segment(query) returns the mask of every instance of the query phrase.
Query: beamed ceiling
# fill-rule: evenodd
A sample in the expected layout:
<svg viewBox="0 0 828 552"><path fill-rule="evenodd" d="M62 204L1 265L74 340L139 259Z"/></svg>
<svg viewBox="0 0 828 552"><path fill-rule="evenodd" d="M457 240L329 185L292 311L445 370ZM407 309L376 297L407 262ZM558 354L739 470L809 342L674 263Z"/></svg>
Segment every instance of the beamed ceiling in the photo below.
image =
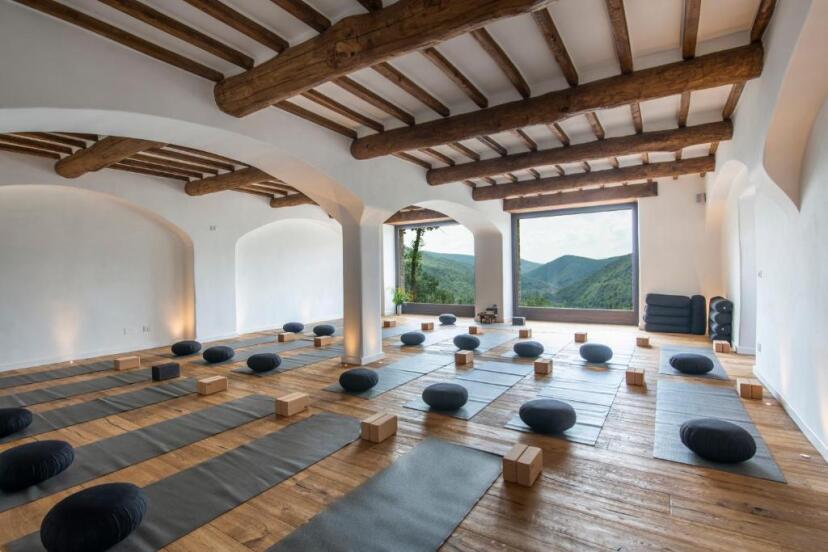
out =
<svg viewBox="0 0 828 552"><path fill-rule="evenodd" d="M467 185L476 200L503 199L507 211L529 210L582 202L609 201L657 194L653 179L713 171L717 144L732 137L732 118L745 82L762 74L762 39L776 0L443 0L74 0L61 3L51 0L13 0L215 82L217 108L238 116L256 117L256 111L273 106L352 139L351 151L358 160L390 154L423 167L431 185ZM226 180L189 187L203 193L233 188L243 181L249 193L255 190L248 180Z"/></svg>

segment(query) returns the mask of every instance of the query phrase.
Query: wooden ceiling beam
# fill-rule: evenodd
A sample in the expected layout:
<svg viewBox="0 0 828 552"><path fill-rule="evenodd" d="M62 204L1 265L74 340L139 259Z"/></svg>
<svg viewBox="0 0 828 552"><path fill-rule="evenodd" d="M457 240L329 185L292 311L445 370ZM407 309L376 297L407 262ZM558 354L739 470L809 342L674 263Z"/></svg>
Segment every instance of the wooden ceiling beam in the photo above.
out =
<svg viewBox="0 0 828 552"><path fill-rule="evenodd" d="M272 2L321 34L331 26L331 21L320 12L302 0L272 0Z"/></svg>
<svg viewBox="0 0 828 552"><path fill-rule="evenodd" d="M508 152L505 147L504 147L495 140L489 136L480 136L476 138L482 143L497 153L502 156L508 155Z"/></svg>
<svg viewBox="0 0 828 552"><path fill-rule="evenodd" d="M357 0L367 11L372 12L383 9L383 5L382 0Z"/></svg>
<svg viewBox="0 0 828 552"><path fill-rule="evenodd" d="M382 124L346 106L322 93L315 90L308 90L302 94L302 96L346 118L358 123L366 126L378 132L382 132L385 128Z"/></svg>
<svg viewBox="0 0 828 552"><path fill-rule="evenodd" d="M93 172L120 162L140 152L153 148L163 147L164 144L152 141L129 138L108 136L98 141L86 148L77 151L71 155L62 159L55 164L56 173L66 178L77 178L89 172Z"/></svg>
<svg viewBox="0 0 828 552"><path fill-rule="evenodd" d="M275 33L218 0L183 0L193 7L254 40L275 51L281 53L289 47L289 43Z"/></svg>
<svg viewBox="0 0 828 552"><path fill-rule="evenodd" d="M661 98L691 90L706 89L756 78L761 74L763 62L763 49L760 42L750 45L700 56L693 59L645 69L633 73L606 78L566 89L551 92L525 100L514 101L474 112L462 114L409 127L391 130L378 135L364 137L352 142L351 151L356 159L366 159L401 151L417 149L502 132L533 125L554 123L565 118L595 110L613 108L639 101Z"/></svg>
<svg viewBox="0 0 828 552"><path fill-rule="evenodd" d="M452 219L444 214L430 209L415 209L417 210L399 211L386 220L384 224L400 225L430 222L438 222L451 221Z"/></svg>
<svg viewBox="0 0 828 552"><path fill-rule="evenodd" d="M556 123L549 124L548 127L551 132L561 143L565 148L571 144L570 139L564 130L559 123L555 122Z"/></svg>
<svg viewBox="0 0 828 552"><path fill-rule="evenodd" d="M563 74L570 86L576 86L579 81L578 74L564 43L547 8L544 8L539 10L532 12L533 19L543 35L548 47L556 60Z"/></svg>
<svg viewBox="0 0 828 552"><path fill-rule="evenodd" d="M412 51L427 48L456 36L470 32L500 18L518 15L543 7L552 0L465 0L461 2L435 2L431 0L400 0L388 7L368 14L351 16L340 20L320 35L288 49L278 56L244 73L227 78L216 86L214 94L218 105L223 111L236 116L244 116L306 91L323 83L388 60ZM206 4L209 0L185 0L192 4Z"/></svg>
<svg viewBox="0 0 828 552"><path fill-rule="evenodd" d="M733 85L726 101L722 114L723 119L730 120L737 106L740 97L745 85L745 82L740 82Z"/></svg>
<svg viewBox="0 0 828 552"><path fill-rule="evenodd" d="M488 107L488 99L480 90L477 86L473 83L453 64L446 58L434 47L423 49L422 54L428 59L462 90L478 107L483 108Z"/></svg>
<svg viewBox="0 0 828 552"><path fill-rule="evenodd" d="M213 55L246 69L251 69L254 65L253 58L161 12L137 0L98 0L101 2L144 23L201 49Z"/></svg>
<svg viewBox="0 0 828 552"><path fill-rule="evenodd" d="M431 94L389 63L383 62L372 67L373 70L442 116L446 116L450 115L450 111L447 106Z"/></svg>
<svg viewBox="0 0 828 552"><path fill-rule="evenodd" d="M624 0L606 0L606 4L610 20L613 35L613 39L620 68L622 74L627 74L633 72L633 61L628 28L624 5Z"/></svg>
<svg viewBox="0 0 828 552"><path fill-rule="evenodd" d="M473 163L466 163L452 167L431 169L427 174L427 180L432 186L487 176L493 176L534 167L556 165L650 152L673 152L691 146L728 140L732 138L733 126L728 120L677 129L658 131L619 137L538 151L508 155L501 158L486 159Z"/></svg>
<svg viewBox="0 0 828 552"><path fill-rule="evenodd" d="M137 160L132 157L118 162L118 165L129 167L138 168L166 173L184 177L188 179L191 178L199 179L203 177L202 173L195 171L186 170L162 164Z"/></svg>
<svg viewBox="0 0 828 552"><path fill-rule="evenodd" d="M270 208L281 208L305 205L317 205L314 201L303 193L298 192L293 194L272 198L270 201Z"/></svg>
<svg viewBox="0 0 828 552"><path fill-rule="evenodd" d="M143 153L134 155L130 159L164 165L184 170L195 171L204 174L219 174L219 169L213 166L206 164L197 164L185 162L181 162L168 157L153 154L155 150L147 150Z"/></svg>
<svg viewBox="0 0 828 552"><path fill-rule="evenodd" d="M691 95L691 91L686 91L681 94L680 100L680 104L679 109L677 115L678 127L682 128L686 126L689 113Z"/></svg>
<svg viewBox="0 0 828 552"><path fill-rule="evenodd" d="M17 136L61 144L62 145L66 145L77 148L85 148L87 145L86 141L54 133L42 132L22 132L14 134Z"/></svg>
<svg viewBox="0 0 828 552"><path fill-rule="evenodd" d="M503 201L503 207L506 212L528 212L553 208L569 207L587 204L603 203L608 204L634 200L640 198L658 196L658 182L648 182L642 184L613 186L600 188L558 193L533 197L509 199Z"/></svg>
<svg viewBox="0 0 828 552"><path fill-rule="evenodd" d="M454 166L456 164L454 160L450 157L432 148L424 148L418 151L450 166Z"/></svg>
<svg viewBox="0 0 828 552"><path fill-rule="evenodd" d="M432 165L426 161L405 152L400 152L393 154L396 157L405 161L415 164L424 168L428 170L432 168Z"/></svg>
<svg viewBox="0 0 828 552"><path fill-rule="evenodd" d="M447 143L447 146L453 149L462 155L469 158L473 161L480 161L480 156L477 152L458 142Z"/></svg>
<svg viewBox="0 0 828 552"><path fill-rule="evenodd" d="M70 155L73 153L73 148L63 145L25 137L17 136L13 134L8 134L0 136L0 137L4 142L19 146L50 151L61 154Z"/></svg>
<svg viewBox="0 0 828 552"><path fill-rule="evenodd" d="M761 41L765 31L772 17L776 4L776 0L761 0L754 21L751 31L751 42L757 42Z"/></svg>
<svg viewBox="0 0 828 552"><path fill-rule="evenodd" d="M684 0L684 12L682 26L682 54L684 59L690 59L695 57L698 36L698 32L700 16L701 0Z"/></svg>
<svg viewBox="0 0 828 552"><path fill-rule="evenodd" d="M238 162L223 161L216 159L203 157L182 152L172 146L168 146L164 148L151 148L142 153L160 157L169 160L169 159L183 162L197 167L204 166L227 171L234 171Z"/></svg>
<svg viewBox="0 0 828 552"><path fill-rule="evenodd" d="M5 151L53 159L60 159L60 154L49 150L41 149L35 149L11 144L3 141L1 136L0 138L0 150Z"/></svg>
<svg viewBox="0 0 828 552"><path fill-rule="evenodd" d="M605 131L596 113L594 112L587 112L585 116L594 134L598 140L603 140L605 137Z"/></svg>
<svg viewBox="0 0 828 552"><path fill-rule="evenodd" d="M248 167L235 171L188 182L185 188L185 192L191 196L198 196L221 191L234 189L244 185L253 184L274 179L273 177L265 172L253 167Z"/></svg>
<svg viewBox="0 0 828 552"><path fill-rule="evenodd" d="M353 139L357 139L357 134L354 130L313 112L289 101L283 101L275 104L275 107L335 132L349 138Z"/></svg>
<svg viewBox="0 0 828 552"><path fill-rule="evenodd" d="M517 129L512 132L521 140L521 142L525 145L527 149L533 152L538 151L538 146L536 142L522 129Z"/></svg>
<svg viewBox="0 0 828 552"><path fill-rule="evenodd" d="M643 132L643 122L641 114L639 102L635 101L630 104L631 115L633 120L634 130L639 134Z"/></svg>
<svg viewBox="0 0 828 552"><path fill-rule="evenodd" d="M706 156L697 158L612 169L545 178L495 186L479 187L472 191L473 198L478 201L494 200L527 195L548 193L575 189L592 186L615 184L631 181L644 180L713 171L715 167L715 156Z"/></svg>
<svg viewBox="0 0 828 552"><path fill-rule="evenodd" d="M518 68L490 33L484 28L475 29L471 34L472 36L495 63L509 80L520 95L524 98L528 98L532 95L528 84Z"/></svg>
<svg viewBox="0 0 828 552"><path fill-rule="evenodd" d="M334 83L367 103L384 112L398 119L407 125L411 125L415 124L415 117L401 108L375 93L359 83L348 77L342 77L335 80Z"/></svg>

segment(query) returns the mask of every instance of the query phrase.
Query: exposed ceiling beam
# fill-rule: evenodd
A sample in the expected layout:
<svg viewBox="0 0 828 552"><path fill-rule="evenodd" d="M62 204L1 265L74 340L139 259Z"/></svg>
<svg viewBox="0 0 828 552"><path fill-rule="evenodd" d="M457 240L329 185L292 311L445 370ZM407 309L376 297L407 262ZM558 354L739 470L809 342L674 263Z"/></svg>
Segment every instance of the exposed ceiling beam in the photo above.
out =
<svg viewBox="0 0 828 552"><path fill-rule="evenodd" d="M630 104L631 115L633 120L633 123L636 133L643 133L643 122L640 109L640 105L637 101Z"/></svg>
<svg viewBox="0 0 828 552"><path fill-rule="evenodd" d="M382 124L360 113L316 90L308 90L302 94L302 96L348 119L368 127L378 132L382 132L384 128Z"/></svg>
<svg viewBox="0 0 828 552"><path fill-rule="evenodd" d="M151 148L164 147L159 142L119 137L105 137L86 148L77 151L73 154L58 161L55 165L56 173L66 178L77 178L89 172L93 172L120 162L138 153Z"/></svg>
<svg viewBox="0 0 828 552"><path fill-rule="evenodd" d="M629 35L624 6L624 0L606 0L607 8L611 24L616 52L622 74L632 73L633 69L633 61Z"/></svg>
<svg viewBox="0 0 828 552"><path fill-rule="evenodd" d="M239 32L277 52L282 52L289 47L289 43L272 31L218 0L183 0L190 5Z"/></svg>
<svg viewBox="0 0 828 552"><path fill-rule="evenodd" d="M275 107L331 130L349 138L356 139L357 135L356 131L293 103L288 101L283 101L276 104Z"/></svg>
<svg viewBox="0 0 828 552"><path fill-rule="evenodd" d="M60 154L49 150L41 149L36 149L14 145L7 143L0 137L0 150L5 151L30 155L54 159L60 159Z"/></svg>
<svg viewBox="0 0 828 552"><path fill-rule="evenodd" d="M658 195L658 182L648 182L642 184L626 185L559 193L534 197L509 199L503 201L503 209L508 212L530 212L536 210L543 210L556 207L568 207L592 203L614 203Z"/></svg>
<svg viewBox="0 0 828 552"><path fill-rule="evenodd" d="M317 205L310 197L298 192L296 193L280 197L275 197L270 200L270 208L280 208L304 205Z"/></svg>
<svg viewBox="0 0 828 552"><path fill-rule="evenodd" d="M750 45L709 54L686 61L681 61L608 78L522 100L507 103L481 110L361 138L352 142L351 153L358 159L366 159L401 151L417 149L511 130L537 124L552 123L574 115L682 93L687 90L705 89L749 80L762 74L763 50L760 42Z"/></svg>
<svg viewBox="0 0 828 552"><path fill-rule="evenodd" d="M761 0L757 12L751 31L751 42L760 42L772 16L776 5L776 0Z"/></svg>
<svg viewBox="0 0 828 552"><path fill-rule="evenodd" d="M533 18L543 35L549 48L556 60L563 74L570 86L577 86L579 79L578 75L570 56L549 12L547 8L536 11L532 13Z"/></svg>
<svg viewBox="0 0 828 552"><path fill-rule="evenodd" d="M188 182L185 188L185 192L191 196L198 196L221 191L234 189L243 186L271 180L273 180L272 176L254 167L248 167L235 171Z"/></svg>
<svg viewBox="0 0 828 552"><path fill-rule="evenodd" d="M394 156L411 163L415 164L424 168L428 170L432 168L432 165L428 162L408 153L404 152L394 153Z"/></svg>
<svg viewBox="0 0 828 552"><path fill-rule="evenodd" d="M447 59L434 47L423 49L422 53L466 94L478 107L483 108L488 107L488 100L484 94L454 65Z"/></svg>
<svg viewBox="0 0 828 552"><path fill-rule="evenodd" d="M302 0L272 0L275 4L318 32L321 33L328 29L331 25L330 20L314 8Z"/></svg>
<svg viewBox="0 0 828 552"><path fill-rule="evenodd" d="M216 86L214 94L218 105L223 111L236 116L244 116L306 91L328 81L388 60L411 51L424 49L451 38L472 31L500 18L522 14L545 6L552 0L471 0L435 2L431 0L400 0L388 7L369 14L344 18L320 35L288 49L278 56L246 72L227 78ZM203 3L209 0L185 0L191 3Z"/></svg>
<svg viewBox="0 0 828 552"><path fill-rule="evenodd" d="M682 54L684 59L690 59L695 57L700 16L701 0L684 0L684 13L682 27Z"/></svg>
<svg viewBox="0 0 828 552"><path fill-rule="evenodd" d="M382 9L383 5L382 0L357 0L364 8L370 12L376 11Z"/></svg>
<svg viewBox="0 0 828 552"><path fill-rule="evenodd" d="M499 199L535 194L540 194L581 188L587 186L607 185L639 180L644 180L705 172L712 172L715 168L715 156L707 156L697 158L612 169L545 178L495 186L478 187L472 192L474 200L481 201Z"/></svg>
<svg viewBox="0 0 828 552"><path fill-rule="evenodd" d="M359 83L348 77L342 77L333 82L336 84L367 103L384 112L398 119L408 125L416 124L413 116L401 108L375 93Z"/></svg>
<svg viewBox="0 0 828 552"><path fill-rule="evenodd" d="M686 91L681 94L680 101L680 105L679 110L677 116L678 123L678 127L681 128L686 126L689 113L691 95L691 91Z"/></svg>
<svg viewBox="0 0 828 552"><path fill-rule="evenodd" d="M733 85L726 101L722 114L723 119L728 120L732 117L737 105L745 84L744 82L740 82Z"/></svg>
<svg viewBox="0 0 828 552"><path fill-rule="evenodd" d="M444 117L450 114L449 108L434 96L405 75L388 62L383 62L373 66L372 69L431 109Z"/></svg>
<svg viewBox="0 0 828 552"><path fill-rule="evenodd" d="M415 209L417 210L399 211L384 222L387 224L399 225L426 222L436 222L451 221L452 219L444 214L430 209Z"/></svg>
<svg viewBox="0 0 828 552"><path fill-rule="evenodd" d="M490 33L484 28L479 28L471 33L473 37L501 70L522 97L527 98L531 97L531 91L528 84L518 68Z"/></svg>

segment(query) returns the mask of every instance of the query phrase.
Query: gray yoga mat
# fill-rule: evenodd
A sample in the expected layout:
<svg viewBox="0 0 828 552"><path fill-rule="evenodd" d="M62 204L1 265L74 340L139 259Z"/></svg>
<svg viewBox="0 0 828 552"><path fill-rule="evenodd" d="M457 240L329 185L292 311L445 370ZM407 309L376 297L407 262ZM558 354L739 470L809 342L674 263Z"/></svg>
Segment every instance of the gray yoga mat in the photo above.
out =
<svg viewBox="0 0 828 552"><path fill-rule="evenodd" d="M633 349L629 348L624 350L620 350L613 347L613 356L607 363L592 363L585 360L580 354L580 343L570 345L553 356L556 363L561 364L565 364L578 367L608 368L620 370L626 370L632 360Z"/></svg>
<svg viewBox="0 0 828 552"><path fill-rule="evenodd" d="M298 422L144 487L149 508L140 527L125 540L111 548L110 552L138 551L143 552L154 551L162 548L323 459L357 439L360 433L360 421L349 417L324 412ZM9 552L43 551L38 531L10 543L8 547Z"/></svg>
<svg viewBox="0 0 828 552"><path fill-rule="evenodd" d="M125 393L97 398L90 401L41 412L32 412L33 421L27 428L8 436L0 438L0 444L44 433L117 414L160 403L169 400L182 397L196 392L196 382L192 379L182 379L147 387Z"/></svg>
<svg viewBox="0 0 828 552"><path fill-rule="evenodd" d="M466 516L499 476L501 469L501 457L492 454L436 439L427 439L391 465L340 499L268 550L272 552L312 551L343 552L357 551L364 552L420 552L437 550Z"/></svg>
<svg viewBox="0 0 828 552"><path fill-rule="evenodd" d="M384 339L401 335L404 333L412 331L420 331L421 326L417 324L405 324L387 328L382 328L382 338Z"/></svg>
<svg viewBox="0 0 828 552"><path fill-rule="evenodd" d="M120 372L97 378L39 389L8 395L0 396L0 407L14 407L29 406L46 402L68 398L84 394L111 389L122 386L151 381L151 369L141 369L130 371Z"/></svg>
<svg viewBox="0 0 828 552"><path fill-rule="evenodd" d="M696 347L662 346L660 351L659 370L659 374L723 380L729 380L728 376L714 352L709 347ZM670 358L674 355L680 353L689 353L702 355L712 360L714 367L712 371L706 374L692 375L683 373L673 368L670 364Z"/></svg>
<svg viewBox="0 0 828 552"><path fill-rule="evenodd" d="M430 331L422 331L425 337L425 341L421 344L412 346L405 345L398 340L391 345L404 351L409 350L415 351L418 350L423 350L427 347L443 341L450 340L455 336L464 333L463 328L453 325L449 326L435 326L435 329ZM418 328L412 331L420 331Z"/></svg>
<svg viewBox="0 0 828 552"><path fill-rule="evenodd" d="M654 451L653 457L691 465L695 465L784 483L785 479L756 427L751 420L735 390L730 387L717 386L659 380L657 394ZM717 418L729 421L746 429L755 438L757 450L756 455L748 461L736 464L728 464L712 462L704 459L689 450L680 440L679 429L684 422L696 418Z"/></svg>
<svg viewBox="0 0 828 552"><path fill-rule="evenodd" d="M361 392L352 392L344 390L338 382L323 389L326 391L347 394L368 399L374 398L384 393L449 364L453 362L453 357L426 353L421 353L411 357L400 360L376 369L379 379L377 384L369 390Z"/></svg>
<svg viewBox="0 0 828 552"><path fill-rule="evenodd" d="M462 407L454 411L446 411L434 410L420 398L416 399L405 404L406 408L442 414L453 417L467 420L473 417L499 397L524 377L533 371L533 367L517 364L490 361L475 363L472 369L457 369L455 376L446 382L460 384L468 390L468 402Z"/></svg>
<svg viewBox="0 0 828 552"><path fill-rule="evenodd" d="M265 372L256 372L245 366L232 369L231 372L260 377L270 376L303 367L340 356L344 350L342 345L334 345L328 347L309 350L290 357L282 358L281 364L275 369Z"/></svg>
<svg viewBox="0 0 828 552"><path fill-rule="evenodd" d="M179 356L175 355L170 352L163 353L157 356L174 359L185 360L201 355L205 349L213 346L224 345L233 347L235 349L239 349L267 343L271 343L277 340L277 336L275 335L268 335L251 338L240 338L220 340L202 344L202 349L199 351L190 355L185 355Z"/></svg>
<svg viewBox="0 0 828 552"><path fill-rule="evenodd" d="M280 353L310 347L309 343L304 340L300 339L298 340L280 343L272 343L251 347L243 351L237 351L235 355L230 359L221 362L213 363L209 363L202 358L192 361L192 365L213 366L218 366L243 362L255 354L268 353Z"/></svg>
<svg viewBox="0 0 828 552"><path fill-rule="evenodd" d="M478 348L473 351L476 356L485 354L490 350L517 338L517 334L501 331L491 331L475 336L480 340L480 344ZM459 350L453 343L453 341L446 341L429 346L427 350L431 352L446 353L453 353Z"/></svg>
<svg viewBox="0 0 828 552"><path fill-rule="evenodd" d="M37 485L15 493L0 492L0 512L28 503L166 453L240 426L260 418L274 414L274 403L272 397L254 395L235 400L119 435L76 448L74 461L65 471Z"/></svg>
<svg viewBox="0 0 828 552"><path fill-rule="evenodd" d="M79 364L75 364L60 368L36 372L32 372L0 377L0 389L7 389L13 387L54 380L63 379L71 377L113 369L113 360L108 360Z"/></svg>
<svg viewBox="0 0 828 552"><path fill-rule="evenodd" d="M572 342L572 336L561 334L535 334L532 338L520 339L520 341L535 341L541 343L544 347L544 352L541 356L541 358L551 359L569 344ZM524 357L520 357L512 351L501 353L500 357L518 360L531 361L531 358Z"/></svg>
<svg viewBox="0 0 828 552"><path fill-rule="evenodd" d="M555 366L553 380L541 389L537 398L550 398L568 402L576 411L576 424L567 431L557 435L550 435L570 441L595 446L615 398L619 386L625 377L625 373L619 370L573 367L563 367ZM519 415L515 415L504 426L510 429L530 433L534 431L522 421Z"/></svg>

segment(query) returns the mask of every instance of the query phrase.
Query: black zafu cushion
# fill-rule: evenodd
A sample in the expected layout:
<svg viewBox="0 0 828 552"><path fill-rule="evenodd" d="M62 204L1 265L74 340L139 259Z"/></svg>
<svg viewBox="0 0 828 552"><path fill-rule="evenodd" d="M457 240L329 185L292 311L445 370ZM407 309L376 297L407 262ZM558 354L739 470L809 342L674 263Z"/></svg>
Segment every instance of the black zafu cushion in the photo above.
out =
<svg viewBox="0 0 828 552"><path fill-rule="evenodd" d="M202 346L198 341L190 340L186 340L184 341L180 341L172 345L171 350L172 353L177 356L184 356L197 353L201 350Z"/></svg>
<svg viewBox="0 0 828 552"><path fill-rule="evenodd" d="M232 359L235 353L234 349L228 346L215 346L209 348L204 351L203 356L204 360L209 363L217 363Z"/></svg>
<svg viewBox="0 0 828 552"><path fill-rule="evenodd" d="M274 370L281 364L282 360L278 354L274 353L258 353L250 356L247 360L247 366L252 370L259 373Z"/></svg>
<svg viewBox="0 0 828 552"><path fill-rule="evenodd" d="M733 310L733 302L724 298L720 296L717 296L710 299L710 312L731 313Z"/></svg>
<svg viewBox="0 0 828 552"><path fill-rule="evenodd" d="M169 362L171 363L166 363L155 365L151 367L152 379L155 381L161 381L176 378L180 376L180 365L176 362Z"/></svg>
<svg viewBox="0 0 828 552"><path fill-rule="evenodd" d="M690 327L691 333L698 335L704 335L705 333L707 323L706 316L706 304L704 296L698 295L691 296L690 313Z"/></svg>
<svg viewBox="0 0 828 552"><path fill-rule="evenodd" d="M700 354L690 353L678 353L670 357L669 362L671 366L680 372L692 375L699 375L707 373L714 369L714 364L712 360L706 356Z"/></svg>
<svg viewBox="0 0 828 552"><path fill-rule="evenodd" d="M711 418L701 418L687 421L680 426L680 437L683 444L700 456L713 462L736 463L748 460L756 454L756 444L754 439L748 431L733 423L723 420Z"/></svg>
<svg viewBox="0 0 828 552"><path fill-rule="evenodd" d="M534 358L539 356L544 352L544 348L541 343L534 341L523 341L523 342L514 343L513 350L518 356L528 358Z"/></svg>
<svg viewBox="0 0 828 552"><path fill-rule="evenodd" d="M454 337L453 342L456 347L461 350L475 350L480 344L480 340L475 336L468 334L462 334Z"/></svg>
<svg viewBox="0 0 828 552"><path fill-rule="evenodd" d="M672 307L689 308L690 304L690 298L685 296L650 293L646 297L645 301L647 305L654 305L668 307Z"/></svg>
<svg viewBox="0 0 828 552"><path fill-rule="evenodd" d="M400 339L403 344L408 346L421 345L425 340L425 335L420 332L415 331L413 332L408 332L401 335Z"/></svg>
<svg viewBox="0 0 828 552"><path fill-rule="evenodd" d="M101 552L110 548L124 539L141 524L147 509L147 501L144 492L138 487L129 483L108 483L85 489L62 500L49 511L43 520L40 531L41 542L48 552Z"/></svg>
<svg viewBox="0 0 828 552"><path fill-rule="evenodd" d="M30 411L24 408L13 407L11 408L0 408L0 437L4 437L17 432L29 426L32 421L32 415Z"/></svg>
<svg viewBox="0 0 828 552"><path fill-rule="evenodd" d="M379 379L378 374L373 370L365 368L355 368L346 371L341 374L339 378L339 382L343 389L353 392L362 392L372 388L376 385Z"/></svg>
<svg viewBox="0 0 828 552"><path fill-rule="evenodd" d="M438 316L441 325L454 325L457 319L455 315L449 313L445 313Z"/></svg>
<svg viewBox="0 0 828 552"><path fill-rule="evenodd" d="M288 322L283 325L283 331L291 333L301 333L304 329L304 324L297 322Z"/></svg>
<svg viewBox="0 0 828 552"><path fill-rule="evenodd" d="M711 324L730 325L732 324L733 317L732 313L724 312L710 312L710 320Z"/></svg>
<svg viewBox="0 0 828 552"><path fill-rule="evenodd" d="M525 403L520 407L519 414L522 421L535 431L549 434L562 433L576 424L576 413L571 405L563 401L552 399L535 399Z"/></svg>
<svg viewBox="0 0 828 552"><path fill-rule="evenodd" d="M586 343L580 346L579 352L581 357L588 362L593 363L606 363L612 358L613 352L611 348L605 345L596 343Z"/></svg>
<svg viewBox="0 0 828 552"><path fill-rule="evenodd" d="M436 410L443 410L447 411L456 410L465 405L468 400L468 393L465 387L461 385L453 383L437 383L429 386L422 392L422 400L432 408Z"/></svg>
<svg viewBox="0 0 828 552"><path fill-rule="evenodd" d="M710 329L711 333L714 334L728 336L732 335L732 324L720 324L712 323Z"/></svg>
<svg viewBox="0 0 828 552"><path fill-rule="evenodd" d="M312 332L317 336L333 336L336 330L333 325L326 324L322 324L314 327Z"/></svg>
<svg viewBox="0 0 828 552"><path fill-rule="evenodd" d="M43 440L21 445L7 450L0 455L0 489L6 492L14 492L42 482L64 471L74 461L74 451L72 446L65 441L53 440Z"/></svg>

